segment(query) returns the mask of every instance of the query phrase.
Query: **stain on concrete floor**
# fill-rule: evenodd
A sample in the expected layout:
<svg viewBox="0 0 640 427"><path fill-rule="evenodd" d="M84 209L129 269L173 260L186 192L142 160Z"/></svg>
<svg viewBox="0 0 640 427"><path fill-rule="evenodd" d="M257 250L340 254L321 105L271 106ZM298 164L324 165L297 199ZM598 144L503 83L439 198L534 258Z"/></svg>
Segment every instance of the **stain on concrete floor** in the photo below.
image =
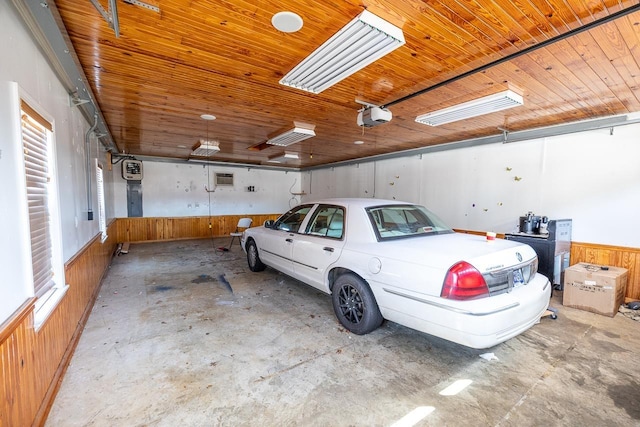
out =
<svg viewBox="0 0 640 427"><path fill-rule="evenodd" d="M215 279L209 275L204 274L200 274L196 279L191 280L191 283L197 283L195 284L205 283L209 283L214 282L217 280Z"/></svg>

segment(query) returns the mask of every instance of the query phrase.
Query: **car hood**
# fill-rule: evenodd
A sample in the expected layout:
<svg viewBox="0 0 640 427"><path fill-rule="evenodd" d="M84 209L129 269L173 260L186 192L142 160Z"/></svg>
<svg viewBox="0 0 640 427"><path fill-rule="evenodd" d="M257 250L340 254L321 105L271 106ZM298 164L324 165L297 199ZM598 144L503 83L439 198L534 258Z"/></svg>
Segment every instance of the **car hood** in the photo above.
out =
<svg viewBox="0 0 640 427"><path fill-rule="evenodd" d="M447 269L454 264L460 261L465 261L473 265L482 273L497 270L529 261L536 256L535 251L528 245L513 241L500 239L489 241L483 236L458 233L451 233L442 235L424 236L381 242L376 245L379 249L378 254L383 258L400 260L440 269Z"/></svg>

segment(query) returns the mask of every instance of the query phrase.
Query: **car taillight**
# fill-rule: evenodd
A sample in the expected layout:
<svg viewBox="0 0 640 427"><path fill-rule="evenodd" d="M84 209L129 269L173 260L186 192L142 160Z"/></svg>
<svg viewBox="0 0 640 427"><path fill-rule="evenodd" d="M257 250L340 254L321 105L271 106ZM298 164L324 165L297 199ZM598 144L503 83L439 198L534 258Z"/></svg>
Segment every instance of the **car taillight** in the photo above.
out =
<svg viewBox="0 0 640 427"><path fill-rule="evenodd" d="M486 283L482 275L477 269L467 262L461 261L452 266L447 273L444 282L441 294L441 297L450 299L461 300L467 300L481 297L489 295L489 291Z"/></svg>

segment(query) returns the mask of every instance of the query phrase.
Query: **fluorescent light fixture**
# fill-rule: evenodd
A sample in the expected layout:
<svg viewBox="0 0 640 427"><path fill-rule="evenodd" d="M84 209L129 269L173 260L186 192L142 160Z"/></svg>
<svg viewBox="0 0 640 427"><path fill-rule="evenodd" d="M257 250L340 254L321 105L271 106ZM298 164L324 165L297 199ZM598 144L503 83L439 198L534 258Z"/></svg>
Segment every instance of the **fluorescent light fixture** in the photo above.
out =
<svg viewBox="0 0 640 427"><path fill-rule="evenodd" d="M295 67L280 80L280 84L317 94L361 69L406 43L402 30L365 9L361 14L356 17Z"/></svg>
<svg viewBox="0 0 640 427"><path fill-rule="evenodd" d="M315 136L314 127L316 126L295 122L294 123L294 128L281 134L272 137L267 140L268 145L269 144L281 146L288 146L299 142Z"/></svg>
<svg viewBox="0 0 640 427"><path fill-rule="evenodd" d="M502 92L436 111L418 116L414 121L431 126L436 126L461 120L479 116L523 105L524 103L522 96L510 90Z"/></svg>
<svg viewBox="0 0 640 427"><path fill-rule="evenodd" d="M275 163L285 163L290 160L299 160L299 156L298 153L285 151L285 152L272 156L269 157L268 162Z"/></svg>
<svg viewBox="0 0 640 427"><path fill-rule="evenodd" d="M193 148L193 150L191 154L192 156L207 157L211 156L219 152L220 150L218 141L200 140Z"/></svg>

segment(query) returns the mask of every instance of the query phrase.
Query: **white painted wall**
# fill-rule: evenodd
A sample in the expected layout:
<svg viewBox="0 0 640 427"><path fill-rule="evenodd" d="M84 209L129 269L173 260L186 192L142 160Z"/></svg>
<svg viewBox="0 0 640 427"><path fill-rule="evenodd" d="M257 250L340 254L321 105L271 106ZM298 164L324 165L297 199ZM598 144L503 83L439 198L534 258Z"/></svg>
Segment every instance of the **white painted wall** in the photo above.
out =
<svg viewBox="0 0 640 427"><path fill-rule="evenodd" d="M380 161L302 172L303 188L309 194L304 200L329 197L370 197L403 200L424 204L455 228L484 231L511 232L517 228L519 217L530 211L553 219L572 218L574 241L634 247L640 247L640 230L636 220L640 211L640 124L616 127L612 136L607 129L508 144L494 144Z"/></svg>
<svg viewBox="0 0 640 427"><path fill-rule="evenodd" d="M12 87L37 110L53 121L57 169L58 197L60 208L62 259L66 261L100 231L96 215L94 221L87 221L87 204L85 186L85 153L84 134L90 127L77 109L70 107L68 94L57 78L10 2L0 1L0 58L0 87L4 88L0 101L0 176L2 181L0 216L0 232L6 244L0 246L0 269L2 276L0 287L0 322L17 307L6 300L5 295L11 295L13 299L24 301L23 289L32 287L23 271L25 264L31 268L29 239L24 190L24 177L20 168L21 163L19 110L16 116L16 98L8 95L17 92ZM105 171L105 193L108 218L113 218L113 205L112 174ZM103 152L98 153L98 144L94 139L90 146L93 157L99 156L102 162ZM97 202L95 196L95 175L92 171L93 198L91 202L93 210L97 213Z"/></svg>
<svg viewBox="0 0 640 427"><path fill-rule="evenodd" d="M17 85L4 81L0 81L0 99L9 102L0 102L0 181L3 185L0 191L0 233L4 242L0 247L0 269L2 276L0 283L0 324L10 315L29 297L33 295L33 282L31 258L23 255L30 252L28 223L20 218L26 218L28 214L26 192L15 183L24 176L23 172L24 164L21 145L15 143L16 138L20 142L20 112L13 102L19 101L19 93Z"/></svg>
<svg viewBox="0 0 640 427"><path fill-rule="evenodd" d="M301 197L290 194L301 192L301 177L299 172L289 172L251 168L225 167L193 163L194 164L143 161L142 194L143 192L143 217L174 217L245 214L269 214L282 212L299 203ZM122 177L120 163L115 172L116 217L127 217L127 182ZM234 173L234 186L215 186L215 173ZM248 186L255 186L255 192L246 191ZM215 190L210 193L205 190Z"/></svg>

